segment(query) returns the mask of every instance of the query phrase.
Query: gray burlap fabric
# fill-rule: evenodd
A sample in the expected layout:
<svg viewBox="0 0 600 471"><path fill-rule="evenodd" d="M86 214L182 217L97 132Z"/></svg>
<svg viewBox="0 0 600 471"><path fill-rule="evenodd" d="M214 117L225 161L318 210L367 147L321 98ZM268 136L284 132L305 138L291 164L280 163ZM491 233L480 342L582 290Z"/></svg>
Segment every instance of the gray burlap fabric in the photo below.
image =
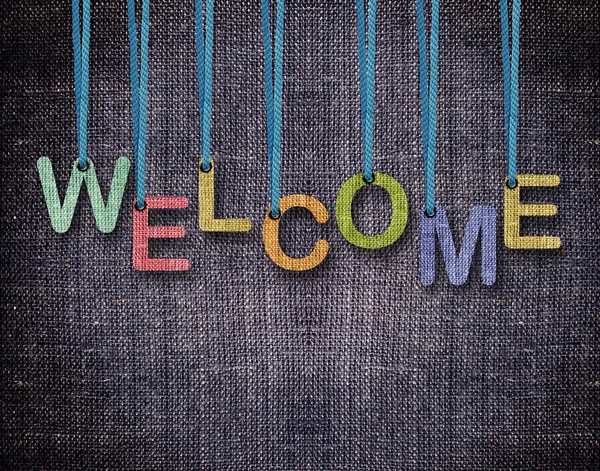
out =
<svg viewBox="0 0 600 471"><path fill-rule="evenodd" d="M471 206L490 203L498 212L498 271L496 284L486 288L479 279L479 255L466 285L451 286L440 260L434 285L421 286L418 268L418 211L423 205L415 2L382 0L379 6L375 141L375 170L391 174L403 184L411 206L407 230L397 244L374 252L350 246L337 230L333 203L343 181L361 170L355 6L352 0L289 0L287 4L282 194L305 193L319 198L329 209L330 221L321 227L302 211L291 211L282 224L283 244L289 254L305 255L320 236L332 244L326 262L307 274L279 270L265 255L260 234L268 197L268 183L259 0L216 1L213 151L217 166L217 214L251 218L254 226L249 234L205 234L197 228L197 168L199 141L192 0L152 2L147 194L187 196L189 209L154 213L150 222L183 225L189 233L184 240L152 242L154 255L189 257L192 270L176 274L135 272L131 262L133 181L131 177L116 231L104 236L95 227L87 196L81 198L70 232L60 235L51 230L35 165L40 155L52 158L62 195L76 155L76 136L69 1L2 1L1 52L2 363L3 469L14 470L450 470L597 470L599 454L598 203L600 131L600 34L598 1L523 0L519 172L559 174L559 188L526 191L525 200L558 204L559 216L525 221L523 231L561 236L564 246L558 251L515 251L502 245L502 204L505 152L498 4L493 0L442 1L441 18L439 128L437 203L444 206L456 237L462 233ZM118 156L133 156L125 1L93 1L89 150L105 192ZM358 226L371 234L385 227L390 208L385 193L365 191L354 206Z"/></svg>

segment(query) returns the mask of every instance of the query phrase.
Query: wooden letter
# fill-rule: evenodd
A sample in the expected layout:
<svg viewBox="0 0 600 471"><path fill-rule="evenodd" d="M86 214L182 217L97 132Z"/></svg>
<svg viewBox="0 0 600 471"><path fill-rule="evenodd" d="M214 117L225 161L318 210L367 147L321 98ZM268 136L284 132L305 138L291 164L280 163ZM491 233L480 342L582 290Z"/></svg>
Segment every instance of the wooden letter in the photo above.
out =
<svg viewBox="0 0 600 471"><path fill-rule="evenodd" d="M307 195L296 194L283 197L280 200L280 217L276 219L271 218L269 211L265 217L263 228L263 240L267 254L275 264L287 270L296 271L303 271L311 269L320 264L325 258L328 252L329 246L328 242L324 240L318 240L314 247L312 252L306 257L302 258L293 258L286 255L281 248L279 242L279 223L285 212L289 209L295 207L302 207L308 209L320 225L328 221L328 213L326 208L319 200Z"/></svg>

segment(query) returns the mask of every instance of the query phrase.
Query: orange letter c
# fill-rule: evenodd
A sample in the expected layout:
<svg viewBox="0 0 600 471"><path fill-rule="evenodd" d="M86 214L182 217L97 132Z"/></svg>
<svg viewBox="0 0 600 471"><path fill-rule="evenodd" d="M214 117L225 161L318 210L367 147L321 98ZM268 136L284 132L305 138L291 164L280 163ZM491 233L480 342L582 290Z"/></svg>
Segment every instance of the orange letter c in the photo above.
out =
<svg viewBox="0 0 600 471"><path fill-rule="evenodd" d="M263 228L263 240L267 254L275 264L287 270L296 271L305 271L313 268L320 264L326 257L329 249L329 245L327 241L321 239L317 241L311 253L307 256L303 258L293 258L286 255L280 247L279 238L279 224L282 216L289 209L295 207L302 207L308 209L319 224L322 224L328 221L328 212L324 205L317 199L307 195L296 194L286 196L280 199L280 217L274 220L270 215L270 210L265 217Z"/></svg>

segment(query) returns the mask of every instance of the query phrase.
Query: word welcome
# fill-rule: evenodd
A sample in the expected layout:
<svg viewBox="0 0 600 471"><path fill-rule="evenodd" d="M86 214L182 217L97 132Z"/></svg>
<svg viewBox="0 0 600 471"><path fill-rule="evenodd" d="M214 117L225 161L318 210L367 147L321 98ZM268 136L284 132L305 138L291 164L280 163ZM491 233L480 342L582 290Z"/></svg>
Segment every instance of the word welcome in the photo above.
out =
<svg viewBox="0 0 600 471"><path fill-rule="evenodd" d="M379 249L392 245L403 235L408 219L408 202L404 189L398 181L389 175L375 172L371 182L366 182L362 174L352 176L341 187L336 200L336 222L341 233L347 241L356 246L367 249ZM467 280L477 242L481 240L481 281L490 286L496 281L496 212L493 207L484 205L472 207L460 248L457 252L444 207L436 206L433 215L429 216L424 210L420 210L420 280L425 285L433 284L435 277L435 258L437 237L450 283L461 286ZM130 169L130 160L124 157L117 159L107 201L103 198L93 162L88 157L86 167L82 168L75 162L63 202L61 203L50 158L43 157L38 160L37 166L52 227L58 233L65 233L70 227L81 189L84 182L88 193L98 229L104 233L111 233L116 225ZM549 236L521 236L520 231L521 217L554 216L558 207L548 204L521 204L520 199L520 187L551 187L559 185L560 179L555 175L517 175L517 184L512 187L504 183L504 244L511 249L558 249L561 245L561 238ZM180 226L150 226L148 216L150 210L187 208L189 201L184 197L153 196L145 198L145 206L140 210L133 204L133 267L141 271L189 271L190 263L188 259L150 258L148 241L152 239L185 237L185 229ZM284 253L279 242L279 226L281 219L290 208L306 208L318 223L323 224L330 218L327 209L319 200L308 195L294 194L280 198L279 217L273 218L270 209L264 218L262 236L267 255L278 266L286 270L305 271L318 266L327 256L330 247L326 240L318 240L308 256L299 258L291 257ZM374 184L386 190L392 203L391 221L385 231L377 235L365 235L356 228L352 216L352 202L357 192L367 184ZM211 158L209 170L204 171L200 162L198 174L199 226L203 232L248 232L253 225L249 219L219 219L215 217L214 196L215 165Z"/></svg>

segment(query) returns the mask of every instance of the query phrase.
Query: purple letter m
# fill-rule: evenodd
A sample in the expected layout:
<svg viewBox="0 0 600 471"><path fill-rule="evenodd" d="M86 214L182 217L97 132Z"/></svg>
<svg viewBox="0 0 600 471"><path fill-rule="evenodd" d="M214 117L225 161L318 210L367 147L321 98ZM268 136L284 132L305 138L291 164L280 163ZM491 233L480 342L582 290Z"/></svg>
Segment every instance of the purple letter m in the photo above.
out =
<svg viewBox="0 0 600 471"><path fill-rule="evenodd" d="M490 206L476 206L472 208L458 257L444 208L437 205L435 215L428 218L422 210L420 216L420 280L425 285L431 285L435 278L435 234L437 233L443 257L450 282L455 285L463 285L467 280L479 233L481 231L481 260L482 264L481 275L482 282L487 285L492 285L496 278L496 213L494 208Z"/></svg>

